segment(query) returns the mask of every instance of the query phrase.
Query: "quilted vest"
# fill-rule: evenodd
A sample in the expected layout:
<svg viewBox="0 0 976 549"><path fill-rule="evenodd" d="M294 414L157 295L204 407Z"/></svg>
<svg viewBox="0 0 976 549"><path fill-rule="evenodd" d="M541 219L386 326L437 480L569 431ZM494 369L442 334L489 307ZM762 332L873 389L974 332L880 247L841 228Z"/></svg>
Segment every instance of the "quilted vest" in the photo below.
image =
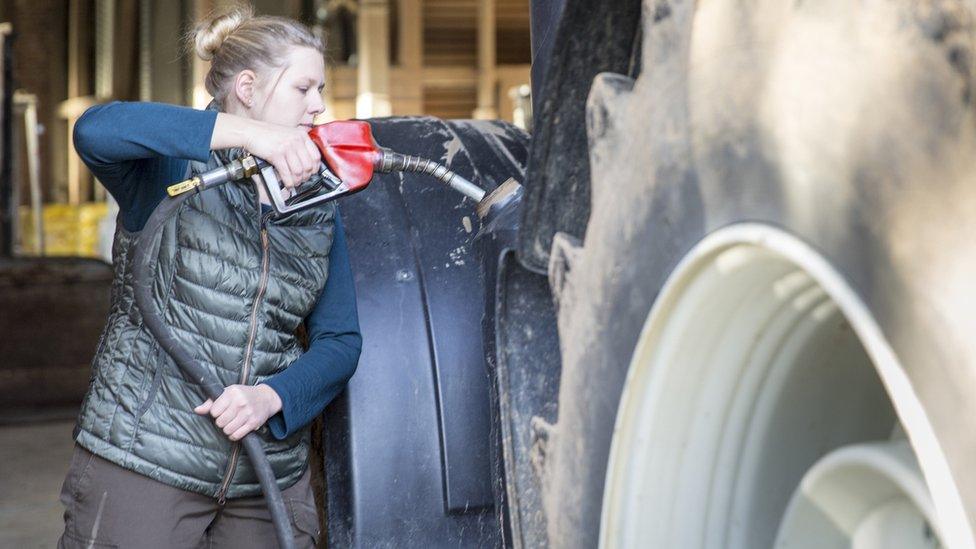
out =
<svg viewBox="0 0 976 549"><path fill-rule="evenodd" d="M128 232L118 220L112 252L114 269L110 312L92 363L92 376L76 428L76 441L93 453L123 467L175 487L220 498L260 495L260 487L243 446L229 441L210 418L194 414L193 409L205 400L199 388L184 379L174 362L144 326L133 292L133 259L138 238L161 238L155 272L153 296L168 325L191 353L225 384L256 384L287 367L303 353L295 332L316 302L326 282L335 208L332 202L275 219L262 216L256 185L251 181L226 184L188 198L157 235ZM273 439L266 426L257 430L281 489L293 485L303 473L308 461L309 431L308 427L281 441ZM190 163L194 174L229 160L228 151L214 152L208 164Z"/></svg>

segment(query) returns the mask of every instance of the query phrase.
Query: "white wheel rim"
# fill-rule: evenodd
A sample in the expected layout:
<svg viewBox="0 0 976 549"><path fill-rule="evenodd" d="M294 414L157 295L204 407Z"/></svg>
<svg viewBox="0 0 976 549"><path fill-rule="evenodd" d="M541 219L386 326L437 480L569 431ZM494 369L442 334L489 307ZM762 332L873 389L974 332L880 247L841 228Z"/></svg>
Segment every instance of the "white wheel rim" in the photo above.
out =
<svg viewBox="0 0 976 549"><path fill-rule="evenodd" d="M935 505L933 531L948 547L973 547L972 534L944 456L910 382L865 306L842 278L818 253L791 235L765 225L743 224L721 229L701 242L677 267L662 290L648 318L634 354L621 399L608 466L601 525L602 547L755 547L772 545L788 501L802 478L831 449L886 437L882 430L901 422L913 446ZM794 435L805 420L810 426L803 438ZM837 401L837 406L823 406L824 400ZM818 431L816 421L831 424Z"/></svg>
<svg viewBox="0 0 976 549"><path fill-rule="evenodd" d="M937 533L931 526L936 523L934 509L913 452L906 439L889 442L852 445L831 452L809 470L794 493L780 526L776 546L798 549L933 549L940 546Z"/></svg>

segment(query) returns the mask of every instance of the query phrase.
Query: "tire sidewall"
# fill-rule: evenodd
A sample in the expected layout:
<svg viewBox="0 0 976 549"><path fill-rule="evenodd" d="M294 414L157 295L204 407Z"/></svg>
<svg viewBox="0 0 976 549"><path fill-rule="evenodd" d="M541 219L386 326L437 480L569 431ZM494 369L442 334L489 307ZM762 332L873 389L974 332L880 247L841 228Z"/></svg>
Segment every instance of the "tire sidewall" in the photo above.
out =
<svg viewBox="0 0 976 549"><path fill-rule="evenodd" d="M821 73L798 75L789 66L811 64L803 48L762 25L762 5L749 12L734 2L711 2L698 9L674 2L669 19L645 25L644 69L631 94L607 102L593 163L593 208L581 257L569 275L559 314L563 364L558 427L545 479L550 541L554 547L597 546L607 463L620 396L633 351L657 294L674 268L699 241L723 227L744 222L766 224L790 234L820 252L866 306L902 364L947 457L972 525L975 477L967 469L966 456L972 456L976 407L963 388L976 385L973 365L976 352L967 337L975 315L958 305L968 301L962 280L976 280L970 243L976 188L965 173L973 164L972 105L959 94L959 77L946 60L946 44L929 40L923 24L913 25L911 9L888 13L874 5L825 15L842 18L858 39L836 48L837 52L869 50L859 26L872 17L910 23L881 30L896 59L867 75L878 82L848 90L858 110L840 102L853 66L871 72L873 57L825 64ZM799 36L823 20L824 14L804 12L801 5L788 22ZM831 124L803 118L778 126L793 113L825 108L839 114ZM738 50L728 44L764 42L777 46ZM798 80L815 91L806 94L783 79ZM841 88L818 91L817 81L836 82ZM591 94L590 107L601 102Z"/></svg>

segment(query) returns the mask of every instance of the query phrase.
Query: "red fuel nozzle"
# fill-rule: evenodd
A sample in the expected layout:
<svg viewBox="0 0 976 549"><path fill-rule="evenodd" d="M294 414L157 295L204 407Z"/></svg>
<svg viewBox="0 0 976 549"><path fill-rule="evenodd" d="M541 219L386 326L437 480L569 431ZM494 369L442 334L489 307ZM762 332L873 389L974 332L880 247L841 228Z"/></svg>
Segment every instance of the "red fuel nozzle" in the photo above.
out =
<svg viewBox="0 0 976 549"><path fill-rule="evenodd" d="M286 200L281 197L281 190L274 168L265 162L249 156L235 161L226 166L199 175L168 187L168 193L173 196L194 190L198 192L208 187L251 176L259 172L277 214L284 214L357 192L367 187L375 173L406 172L425 173L439 180L478 203L485 197L485 191L441 164L428 159L399 153L380 147L373 138L370 125L361 120L341 120L319 125L310 129L308 134L319 150L328 169L321 174L328 183L324 193L315 188L304 190Z"/></svg>
<svg viewBox="0 0 976 549"><path fill-rule="evenodd" d="M367 122L354 120L331 122L313 127L309 132L309 136L319 149L326 164L335 175L348 186L350 192L355 192L367 186L372 178L375 168L382 159L382 152L372 136L371 129Z"/></svg>
<svg viewBox="0 0 976 549"><path fill-rule="evenodd" d="M309 134L320 150L328 166L339 178L356 191L368 184L374 172L385 173L403 171L425 173L434 177L477 202L482 201L485 191L444 166L430 160L398 153L379 147L373 138L369 124L363 121L351 120L330 122L313 128Z"/></svg>

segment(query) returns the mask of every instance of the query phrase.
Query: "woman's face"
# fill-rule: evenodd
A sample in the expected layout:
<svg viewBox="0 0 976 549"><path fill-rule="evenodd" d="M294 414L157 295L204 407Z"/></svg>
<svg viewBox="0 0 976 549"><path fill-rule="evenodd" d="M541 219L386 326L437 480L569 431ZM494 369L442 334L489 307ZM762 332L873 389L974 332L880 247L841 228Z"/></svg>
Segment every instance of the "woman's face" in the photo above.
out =
<svg viewBox="0 0 976 549"><path fill-rule="evenodd" d="M287 126L304 126L311 127L314 117L325 110L321 95L325 80L324 58L316 49L305 47L291 47L286 55L284 69L270 69L258 79L254 92L254 99L251 115L255 119Z"/></svg>

